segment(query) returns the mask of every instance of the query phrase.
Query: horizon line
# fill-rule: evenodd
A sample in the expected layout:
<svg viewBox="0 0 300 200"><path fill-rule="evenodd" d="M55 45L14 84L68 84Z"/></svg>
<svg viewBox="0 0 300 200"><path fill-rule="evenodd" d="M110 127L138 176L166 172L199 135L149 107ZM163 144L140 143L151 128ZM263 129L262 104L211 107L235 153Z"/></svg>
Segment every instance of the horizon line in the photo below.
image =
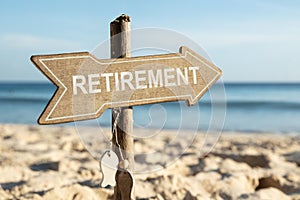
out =
<svg viewBox="0 0 300 200"><path fill-rule="evenodd" d="M225 81L222 83L227 84L300 84L300 81ZM46 81L32 80L23 80L19 81L11 80L3 80L5 81L0 80L0 84L51 84L56 85L50 81ZM215 84L221 84L220 82L216 82Z"/></svg>

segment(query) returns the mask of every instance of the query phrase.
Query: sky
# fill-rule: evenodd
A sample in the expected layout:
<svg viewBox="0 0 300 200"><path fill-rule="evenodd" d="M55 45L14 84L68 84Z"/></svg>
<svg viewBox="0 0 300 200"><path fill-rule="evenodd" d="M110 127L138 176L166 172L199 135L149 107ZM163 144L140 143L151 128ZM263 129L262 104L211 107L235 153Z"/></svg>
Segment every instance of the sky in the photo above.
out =
<svg viewBox="0 0 300 200"><path fill-rule="evenodd" d="M132 29L150 27L164 28L178 32L190 38L205 49L215 64L223 70L223 82L300 82L300 1L292 0L214 0L210 1L204 0L192 0L188 1L178 0L153 0L149 1L133 0L120 0L108 1L92 0L88 1L62 0L41 1L33 0L10 0L1 2L0 11L0 82L48 81L30 61L30 55L61 53L85 51L92 51L97 44L109 39L109 23L123 12L131 16Z"/></svg>

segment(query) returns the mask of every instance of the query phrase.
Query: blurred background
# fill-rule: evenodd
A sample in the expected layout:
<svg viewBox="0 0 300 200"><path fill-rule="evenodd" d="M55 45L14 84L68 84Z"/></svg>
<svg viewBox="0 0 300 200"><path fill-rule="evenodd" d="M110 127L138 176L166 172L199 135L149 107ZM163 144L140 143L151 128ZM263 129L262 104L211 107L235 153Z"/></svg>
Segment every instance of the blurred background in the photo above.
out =
<svg viewBox="0 0 300 200"><path fill-rule="evenodd" d="M136 0L102 2L98 1L76 2L68 0L62 1L55 0L46 2L29 0L28 1L12 0L1 4L0 11L0 114L0 123L16 123L35 124L38 117L55 91L55 86L41 74L30 61L30 56L36 54L45 54L87 51L92 51L98 43L109 39L109 23L123 13L130 15L132 20L132 29L148 27L155 27L169 29L181 33L205 48L211 58L224 72L223 79L213 88L217 90L224 83L227 102L227 109L224 127L224 131L265 132L274 132L283 133L300 132L300 36L300 2L290 0L286 1L272 0L252 0L240 1L236 0L204 1L194 0L187 2L177 0L167 1L150 1L142 3ZM200 115L199 130L207 130L210 124L212 108L209 92L199 103L200 112L194 107L188 107L182 103L167 103L157 106L151 105L134 107L135 127L178 129L178 126L188 129L192 126L187 119L184 123L179 123L182 110L187 110L191 119ZM103 126L110 126L111 118L110 109L96 122ZM160 116L164 116L165 120L163 124L158 120Z"/></svg>

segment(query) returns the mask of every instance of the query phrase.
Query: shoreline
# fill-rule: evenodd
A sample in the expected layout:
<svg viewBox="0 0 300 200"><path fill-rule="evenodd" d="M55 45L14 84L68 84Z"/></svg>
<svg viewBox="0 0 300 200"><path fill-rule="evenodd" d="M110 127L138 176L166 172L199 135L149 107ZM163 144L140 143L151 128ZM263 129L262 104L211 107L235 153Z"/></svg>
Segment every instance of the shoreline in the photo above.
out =
<svg viewBox="0 0 300 200"><path fill-rule="evenodd" d="M300 131L268 131L248 130L228 130L224 129L219 131L218 131L221 135L224 134L249 134L253 135L257 134L270 135L276 135L295 136L300 135ZM63 124L47 125L42 125L38 124L38 122L34 124L30 123L10 123L0 122L0 126L4 125L17 126L31 126L35 127L35 126L39 127L52 128L58 127L65 128L72 128L76 127L76 125L67 123ZM112 128L109 126L101 126L103 127L93 126L88 125L86 126L80 126L78 127L95 128L101 128L105 130L109 130ZM182 128L181 131L190 132L195 132L204 133L205 130L199 129L196 131L186 128ZM175 131L179 129L175 128L163 128L162 131L174 132ZM133 127L135 128L133 129L138 131L143 129L145 128ZM144 129L151 130L159 130L156 128L148 128L148 127ZM73 123L75 122L70 122Z"/></svg>
<svg viewBox="0 0 300 200"><path fill-rule="evenodd" d="M142 139L135 141L136 161L136 168L144 172L149 168L151 173L140 173L135 175L136 183L136 196L140 199L265 199L300 199L300 135L275 134L271 133L251 133L229 132L223 133L211 152L207 156L204 152L213 146L208 142L213 142L216 138L203 143L205 134L197 134L197 138L188 137L189 134L177 135L171 130L163 130L160 135L152 132L153 137ZM98 140L100 134L96 127L88 128L86 133L78 134L73 127L5 124L0 124L0 172L1 176L0 199L13 199L17 198L28 199L71 199L75 196L79 199L111 199L113 188L98 188L102 176L99 170L99 163L96 159L107 146L106 142ZM107 128L103 136L108 136L111 130ZM153 156L142 154L153 151ZM143 130L140 134L145 134L148 130ZM86 148L91 148L88 152ZM192 139L193 143L189 144Z"/></svg>

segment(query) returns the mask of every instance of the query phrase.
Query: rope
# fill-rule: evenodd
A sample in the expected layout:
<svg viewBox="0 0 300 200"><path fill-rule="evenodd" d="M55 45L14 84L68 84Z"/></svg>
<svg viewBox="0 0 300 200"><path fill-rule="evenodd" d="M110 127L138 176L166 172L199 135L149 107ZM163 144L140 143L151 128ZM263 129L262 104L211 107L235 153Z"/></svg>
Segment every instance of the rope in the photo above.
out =
<svg viewBox="0 0 300 200"><path fill-rule="evenodd" d="M113 108L113 113L115 117L114 123L113 126L113 132L115 135L115 141L116 139L115 143L118 147L121 158L121 160L125 160L119 143L118 140L117 125L122 111L121 108L115 108L114 110Z"/></svg>

